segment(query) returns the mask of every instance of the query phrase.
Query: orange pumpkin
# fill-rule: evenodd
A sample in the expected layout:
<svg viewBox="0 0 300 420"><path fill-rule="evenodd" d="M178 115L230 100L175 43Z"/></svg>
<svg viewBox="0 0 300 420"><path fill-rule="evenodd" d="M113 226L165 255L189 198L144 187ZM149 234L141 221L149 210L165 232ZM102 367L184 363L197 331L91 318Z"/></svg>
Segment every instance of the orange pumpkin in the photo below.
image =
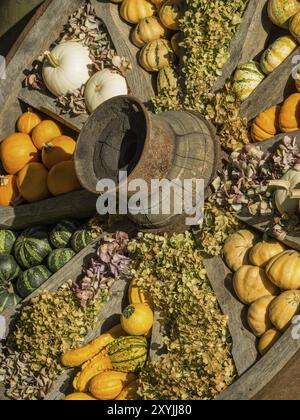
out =
<svg viewBox="0 0 300 420"><path fill-rule="evenodd" d="M300 127L300 93L295 93L290 96L284 103L281 109L279 117L279 122L280 128L282 132L289 132L298 130Z"/></svg>
<svg viewBox="0 0 300 420"><path fill-rule="evenodd" d="M57 137L45 145L44 146L42 152L42 160L45 166L50 169L57 164L71 159L74 154L76 146L76 142L71 137L65 136Z"/></svg>
<svg viewBox="0 0 300 420"><path fill-rule="evenodd" d="M26 134L31 134L32 130L39 124L40 124L42 120L41 119L36 113L33 113L29 108L28 112L24 113L19 119L17 123L17 128L19 132Z"/></svg>
<svg viewBox="0 0 300 420"><path fill-rule="evenodd" d="M0 205L3 206L11 206L16 198L18 197L19 193L16 180L16 176L14 175L8 175L6 176L0 176Z"/></svg>
<svg viewBox="0 0 300 420"><path fill-rule="evenodd" d="M32 140L37 149L42 150L43 146L55 138L62 135L62 133L60 128L54 121L48 120L44 120L46 121L43 121L33 129L32 134Z"/></svg>
<svg viewBox="0 0 300 420"><path fill-rule="evenodd" d="M25 165L31 162L37 162L39 159L38 151L32 142L30 137L26 134L20 133L15 133L6 138L1 144L0 149L0 153L3 167L8 174L14 175L20 171Z"/></svg>
<svg viewBox="0 0 300 420"><path fill-rule="evenodd" d="M281 108L280 106L275 106L266 110L258 115L254 121L251 128L251 133L253 140L259 142L275 136L276 134L280 132L279 119Z"/></svg>
<svg viewBox="0 0 300 420"><path fill-rule="evenodd" d="M24 199L30 203L40 201L49 197L49 191L47 185L48 170L40 163L30 163L23 168L17 175L17 185L21 195Z"/></svg>
<svg viewBox="0 0 300 420"><path fill-rule="evenodd" d="M75 169L74 161L66 161L58 164L51 168L48 177L48 188L52 195L56 196L74 191L81 189L81 185L78 180Z"/></svg>

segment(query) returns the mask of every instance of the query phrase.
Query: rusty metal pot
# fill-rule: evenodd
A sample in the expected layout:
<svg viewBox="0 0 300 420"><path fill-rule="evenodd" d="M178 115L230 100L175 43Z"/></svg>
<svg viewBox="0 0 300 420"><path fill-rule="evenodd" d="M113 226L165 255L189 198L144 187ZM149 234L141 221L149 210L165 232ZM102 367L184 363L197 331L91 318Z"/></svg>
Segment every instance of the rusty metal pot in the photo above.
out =
<svg viewBox="0 0 300 420"><path fill-rule="evenodd" d="M99 107L90 117L80 134L75 155L75 164L78 177L84 188L92 192L97 193L97 184L100 179L112 179L117 186L115 191L120 191L122 185L119 181L119 171L127 171L128 175L127 183L142 178L150 188L151 180L170 180L203 179L206 191L215 177L220 155L219 143L216 137L214 127L199 114L191 111L171 111L156 115L150 113L138 99L130 96L121 96L108 101ZM172 205L168 214L163 214L155 209L152 202L143 214L133 214L129 212L129 217L141 227L161 230L171 226L182 225L184 214L175 214ZM164 201L167 197L161 196L160 202ZM134 194L129 192L129 198Z"/></svg>

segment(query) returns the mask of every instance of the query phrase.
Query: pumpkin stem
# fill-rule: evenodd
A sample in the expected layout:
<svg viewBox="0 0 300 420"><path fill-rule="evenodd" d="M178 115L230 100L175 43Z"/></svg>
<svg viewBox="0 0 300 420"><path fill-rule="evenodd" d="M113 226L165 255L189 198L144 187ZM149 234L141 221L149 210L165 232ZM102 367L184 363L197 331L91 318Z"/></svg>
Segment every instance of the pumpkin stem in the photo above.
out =
<svg viewBox="0 0 300 420"><path fill-rule="evenodd" d="M289 190L290 190L291 185L289 181L285 180L274 180L269 182L269 187L276 187L283 188L288 191Z"/></svg>
<svg viewBox="0 0 300 420"><path fill-rule="evenodd" d="M52 143L50 142L45 144L44 143L43 148L45 151L46 152L48 153L52 151L54 147Z"/></svg>
<svg viewBox="0 0 300 420"><path fill-rule="evenodd" d="M52 55L50 51L46 51L44 54L46 59L47 59L51 66L55 68L58 68L60 64L59 63L57 59Z"/></svg>
<svg viewBox="0 0 300 420"><path fill-rule="evenodd" d="M9 181L6 176L0 176L0 187L4 187L7 186Z"/></svg>
<svg viewBox="0 0 300 420"><path fill-rule="evenodd" d="M300 199L300 189L294 189L296 190L292 190L291 193L291 198L296 199Z"/></svg>

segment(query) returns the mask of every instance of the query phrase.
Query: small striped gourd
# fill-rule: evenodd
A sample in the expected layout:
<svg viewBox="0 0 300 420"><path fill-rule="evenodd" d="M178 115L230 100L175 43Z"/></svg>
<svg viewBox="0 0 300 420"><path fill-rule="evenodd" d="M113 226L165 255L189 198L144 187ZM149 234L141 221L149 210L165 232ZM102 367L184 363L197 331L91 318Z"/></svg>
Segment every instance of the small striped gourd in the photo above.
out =
<svg viewBox="0 0 300 420"><path fill-rule="evenodd" d="M57 249L63 248L67 247L74 233L78 228L78 222L74 220L68 220L66 219L57 224L51 232L49 238L52 246Z"/></svg>
<svg viewBox="0 0 300 420"><path fill-rule="evenodd" d="M11 285L11 282L16 279L20 275L21 271L20 268L14 258L14 257L8 254L1 254L0 257L0 286L6 287Z"/></svg>
<svg viewBox="0 0 300 420"><path fill-rule="evenodd" d="M248 63L240 65L237 69L235 73L234 78L233 88L237 96L240 101L245 101L263 80L265 78L264 74L260 70L259 64L253 61L248 62Z"/></svg>
<svg viewBox="0 0 300 420"><path fill-rule="evenodd" d="M148 350L147 345L147 339L144 337L137 337L129 336L127 337L122 337L116 340L108 346L108 354L110 358L111 363L114 370L124 372L135 372L141 369L146 363Z"/></svg>
<svg viewBox="0 0 300 420"><path fill-rule="evenodd" d="M17 290L19 294L23 298L25 298L31 294L37 289L45 283L52 275L50 271L45 266L41 265L39 266L35 266L24 272L17 282Z"/></svg>
<svg viewBox="0 0 300 420"><path fill-rule="evenodd" d="M10 254L12 251L14 244L16 240L16 234L10 230L0 230L0 254Z"/></svg>
<svg viewBox="0 0 300 420"><path fill-rule="evenodd" d="M47 261L47 265L51 272L55 273L65 266L75 255L75 253L72 249L66 248L62 249L57 249L51 252L48 257Z"/></svg>
<svg viewBox="0 0 300 420"><path fill-rule="evenodd" d="M15 293L14 293L13 289L8 289L4 287L0 286L0 313L1 313L10 307L15 307L21 300L21 298Z"/></svg>
<svg viewBox="0 0 300 420"><path fill-rule="evenodd" d="M83 228L84 229L77 230L73 235L71 241L71 246L75 253L79 253L81 251L91 243L92 243L93 239L92 233L87 229Z"/></svg>
<svg viewBox="0 0 300 420"><path fill-rule="evenodd" d="M283 63L290 54L297 48L297 44L294 39L290 36L284 36L279 38L272 44L269 47L263 54L261 60L261 69L265 74L269 74L275 70L279 65Z"/></svg>
<svg viewBox="0 0 300 420"><path fill-rule="evenodd" d="M177 88L178 86L178 76L174 68L170 66L165 67L159 71L158 75L157 84L158 92L160 92L165 89L168 90L172 90Z"/></svg>
<svg viewBox="0 0 300 420"><path fill-rule="evenodd" d="M270 19L274 24L283 28L288 28L290 18L296 14L300 8L300 3L296 0L268 0L268 15Z"/></svg>
<svg viewBox="0 0 300 420"><path fill-rule="evenodd" d="M172 64L175 61L176 57L171 45L170 41L163 39L159 39L161 40L156 40L149 43L142 49L139 58L140 65L146 70L150 72L156 72L167 66Z"/></svg>
<svg viewBox="0 0 300 420"><path fill-rule="evenodd" d="M121 6L120 13L122 18L126 21L133 24L137 24L143 19L154 15L156 10L154 5L148 0L124 0Z"/></svg>
<svg viewBox="0 0 300 420"><path fill-rule="evenodd" d="M154 16L143 19L138 25L137 25L133 31L132 36L132 40L135 45L140 48L146 44L152 41L162 38L166 37L168 32L166 28L162 25L158 18Z"/></svg>
<svg viewBox="0 0 300 420"><path fill-rule="evenodd" d="M52 250L50 244L48 240L48 233L44 226L35 226L24 231L15 242L14 251L15 256L17 261L24 269L28 269L37 265L41 264L48 255Z"/></svg>

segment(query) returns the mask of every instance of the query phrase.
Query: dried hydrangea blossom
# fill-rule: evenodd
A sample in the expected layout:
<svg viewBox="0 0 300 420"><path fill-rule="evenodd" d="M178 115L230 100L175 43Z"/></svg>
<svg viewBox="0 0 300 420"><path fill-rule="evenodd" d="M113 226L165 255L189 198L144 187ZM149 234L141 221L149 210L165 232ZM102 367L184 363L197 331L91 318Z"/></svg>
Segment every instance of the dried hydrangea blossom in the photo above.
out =
<svg viewBox="0 0 300 420"><path fill-rule="evenodd" d="M100 245L95 255L91 258L89 263L83 270L83 276L81 280L73 285L73 289L75 294L83 307L94 303L98 298L101 293L102 298L109 295L109 291L113 285L116 279L126 272L131 260L128 256L127 249L129 238L127 234L123 232L117 232L116 234L105 236Z"/></svg>
<svg viewBox="0 0 300 420"><path fill-rule="evenodd" d="M277 148L272 152L264 152L259 146L249 145L245 146L239 151L233 152L230 157L228 164L215 180L213 184L215 192L211 199L220 206L238 212L243 211L252 215L263 215L267 214L271 215L275 212L272 196L272 191L268 186L269 181L275 179L280 179L287 171L293 167L300 157L300 151L297 146L295 139L285 136L282 140Z"/></svg>
<svg viewBox="0 0 300 420"><path fill-rule="evenodd" d="M105 68L111 68L125 75L126 71L131 68L131 65L125 57L119 57L116 52L104 23L96 16L95 11L91 4L87 1L84 5L77 10L69 19L58 39L51 47L51 48L60 43L68 41L77 41L88 47L90 52L90 57L93 63L90 69L90 75ZM87 112L84 96L85 85L82 88L64 96L57 98L56 102L61 109L62 114L70 114L74 116L88 113ZM24 82L24 85L33 89L42 90L46 90L42 77L42 68L44 57L42 54L33 64L33 68L28 74Z"/></svg>
<svg viewBox="0 0 300 420"><path fill-rule="evenodd" d="M248 4L248 0L234 0L229 2L225 0L186 0L186 11L181 21L181 29L184 34L184 39L181 43L184 53L181 64L181 75L178 85L182 87L177 93L172 90L165 90L153 99L154 105L157 113L171 109L180 109L185 108L201 112L216 125L221 143L226 149L233 150L243 144L249 143L249 138L246 120L240 117L240 105L232 91L231 83L227 83L223 89L216 94L212 94L212 88L224 65L229 58L229 50L230 44L238 28Z"/></svg>
<svg viewBox="0 0 300 420"><path fill-rule="evenodd" d="M227 327L227 317L223 316L220 309L215 295L212 290L203 265L203 260L190 233L174 235L170 238L151 234L139 234L136 240L130 242L128 248L134 261L133 275L139 279L141 285L152 295L155 307L162 312L167 332L165 340L169 353L157 361L149 361L146 367L141 371L139 393L145 399L185 400L190 399L211 399L232 383L235 377L235 369L231 353L232 344Z"/></svg>

